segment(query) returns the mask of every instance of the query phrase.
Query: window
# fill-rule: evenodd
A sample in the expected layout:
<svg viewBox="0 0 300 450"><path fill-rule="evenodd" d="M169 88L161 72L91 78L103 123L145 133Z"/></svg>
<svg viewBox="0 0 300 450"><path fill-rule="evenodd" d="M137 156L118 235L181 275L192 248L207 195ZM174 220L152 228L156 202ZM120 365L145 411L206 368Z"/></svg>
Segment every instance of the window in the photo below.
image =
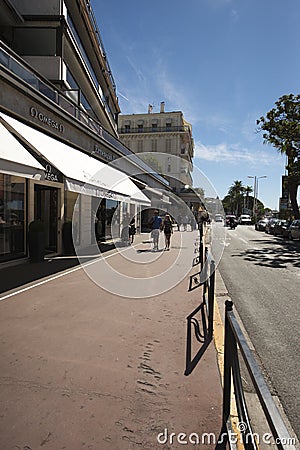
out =
<svg viewBox="0 0 300 450"><path fill-rule="evenodd" d="M130 125L125 125L124 129L125 133L130 133Z"/></svg>
<svg viewBox="0 0 300 450"><path fill-rule="evenodd" d="M155 132L157 131L157 123L152 123L152 131Z"/></svg>
<svg viewBox="0 0 300 450"><path fill-rule="evenodd" d="M181 150L181 154L186 154L185 147L182 147Z"/></svg>
<svg viewBox="0 0 300 450"><path fill-rule="evenodd" d="M138 140L137 143L137 151L139 152L143 152L143 142L142 140Z"/></svg>
<svg viewBox="0 0 300 450"><path fill-rule="evenodd" d="M166 139L165 143L165 147L166 153L171 153L171 141L172 143L171 139Z"/></svg>
<svg viewBox="0 0 300 450"><path fill-rule="evenodd" d="M138 132L143 132L143 124L138 124Z"/></svg>
<svg viewBox="0 0 300 450"><path fill-rule="evenodd" d="M25 252L25 199L25 180L19 177L10 175L0 174L0 261L8 260L17 257L24 256Z"/></svg>
<svg viewBox="0 0 300 450"><path fill-rule="evenodd" d="M171 122L167 122L166 125L166 131L171 131Z"/></svg>

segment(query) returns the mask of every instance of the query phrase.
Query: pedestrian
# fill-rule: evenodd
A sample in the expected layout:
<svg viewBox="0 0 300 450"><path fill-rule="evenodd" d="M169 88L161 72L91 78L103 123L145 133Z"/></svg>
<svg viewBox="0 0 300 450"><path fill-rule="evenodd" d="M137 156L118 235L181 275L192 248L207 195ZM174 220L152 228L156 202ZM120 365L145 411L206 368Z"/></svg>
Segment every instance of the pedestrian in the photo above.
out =
<svg viewBox="0 0 300 450"><path fill-rule="evenodd" d="M154 210L154 214L152 218L150 220L150 224L152 228L151 235L152 240L153 238L153 249L154 251L158 251L159 237L160 232L162 223L162 219L159 215L159 211L158 210Z"/></svg>
<svg viewBox="0 0 300 450"><path fill-rule="evenodd" d="M189 223L189 219L188 215L184 215L182 220L183 222L184 231L187 231L187 228Z"/></svg>
<svg viewBox="0 0 300 450"><path fill-rule="evenodd" d="M132 244L134 240L134 236L136 233L135 219L133 218L130 222L129 227L129 231L130 243Z"/></svg>
<svg viewBox="0 0 300 450"><path fill-rule="evenodd" d="M162 223L161 228L164 232L165 238L165 250L170 250L170 244L171 236L173 232L172 220L169 214L166 214Z"/></svg>

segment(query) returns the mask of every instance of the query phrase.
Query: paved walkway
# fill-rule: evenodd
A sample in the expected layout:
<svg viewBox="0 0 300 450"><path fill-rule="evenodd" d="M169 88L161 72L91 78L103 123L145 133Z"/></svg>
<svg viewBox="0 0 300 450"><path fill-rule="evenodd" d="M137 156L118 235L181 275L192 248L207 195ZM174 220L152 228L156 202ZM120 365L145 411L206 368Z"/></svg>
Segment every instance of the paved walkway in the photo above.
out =
<svg viewBox="0 0 300 450"><path fill-rule="evenodd" d="M151 253L147 235L136 236L133 248L122 248L102 253L102 258L89 264L85 270L75 264L74 259L59 259L33 264L27 263L0 270L3 289L0 299L0 450L20 449L25 450L78 450L83 449L104 450L214 448L214 445L200 445L205 432L218 437L221 425L221 410L222 394L216 350L212 342L191 375L184 377L186 344L186 317L199 305L201 298L200 288L188 293L189 275L196 270L191 268L195 246L196 232L183 233L174 232L171 252ZM145 297L135 298L130 297L131 276L145 280ZM179 280L170 289L162 274L169 278L175 273ZM129 282L123 296L116 293L126 278ZM155 293L160 282L165 291L151 296L151 289ZM198 436L200 441L199 445L179 443L178 440L196 443ZM193 351L197 351L199 343L193 342ZM189 271L185 270L189 259Z"/></svg>

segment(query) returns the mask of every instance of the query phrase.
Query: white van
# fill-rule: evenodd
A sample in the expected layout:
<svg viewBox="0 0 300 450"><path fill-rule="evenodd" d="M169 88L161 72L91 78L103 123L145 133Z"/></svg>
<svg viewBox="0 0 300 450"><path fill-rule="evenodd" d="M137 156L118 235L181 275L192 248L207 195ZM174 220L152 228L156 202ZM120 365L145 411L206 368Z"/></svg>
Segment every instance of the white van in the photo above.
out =
<svg viewBox="0 0 300 450"><path fill-rule="evenodd" d="M244 225L251 225L252 222L251 217L251 216L247 214L242 214L239 218L239 224Z"/></svg>

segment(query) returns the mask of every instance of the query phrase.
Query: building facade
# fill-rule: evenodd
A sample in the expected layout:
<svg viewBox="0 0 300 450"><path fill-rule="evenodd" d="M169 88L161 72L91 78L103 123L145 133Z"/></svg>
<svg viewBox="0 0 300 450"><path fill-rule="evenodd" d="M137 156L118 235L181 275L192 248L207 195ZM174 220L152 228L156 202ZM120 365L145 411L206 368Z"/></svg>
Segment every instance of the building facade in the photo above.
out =
<svg viewBox="0 0 300 450"><path fill-rule="evenodd" d="M192 159L194 155L194 143L192 135L192 126L185 120L182 111L165 112L165 103L161 101L160 112L154 113L151 105L148 106L148 112L144 114L120 114L118 124L120 140L136 154L147 153L145 159L154 170L162 174L169 182L174 193L178 194L188 186L192 186L192 175L193 166Z"/></svg>
<svg viewBox="0 0 300 450"><path fill-rule="evenodd" d="M116 236L120 235L122 226L129 216L135 216L139 230L142 209L151 206L152 201L145 193L148 186L158 192L157 205L164 201L159 189L168 190L168 182L157 174L151 172L145 163L141 161L118 139L117 122L120 111L114 81L93 12L88 0L0 0L1 11L0 24L0 256L0 262L28 256L28 226L33 221L42 221L46 238L46 253L57 254L64 250L64 226L73 222L73 238L75 222L76 246L87 247L112 235L113 222Z"/></svg>

